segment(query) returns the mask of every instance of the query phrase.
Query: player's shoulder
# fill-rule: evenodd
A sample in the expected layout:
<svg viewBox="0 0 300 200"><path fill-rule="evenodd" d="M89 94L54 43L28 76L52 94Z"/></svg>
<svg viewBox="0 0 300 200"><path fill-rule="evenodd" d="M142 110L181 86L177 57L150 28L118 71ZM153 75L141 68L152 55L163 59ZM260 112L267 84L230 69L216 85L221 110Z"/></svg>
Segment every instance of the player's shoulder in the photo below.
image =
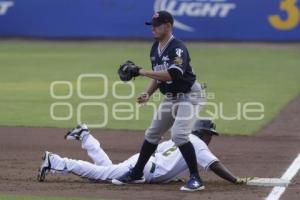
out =
<svg viewBox="0 0 300 200"><path fill-rule="evenodd" d="M180 39L174 38L172 42L171 40L169 51L168 52L172 54L173 52L173 54L177 54L178 56L178 52L186 52L188 51L184 43Z"/></svg>
<svg viewBox="0 0 300 200"><path fill-rule="evenodd" d="M177 48L186 49L186 46L183 41L177 38L174 38L172 42L171 43L171 44L173 48Z"/></svg>

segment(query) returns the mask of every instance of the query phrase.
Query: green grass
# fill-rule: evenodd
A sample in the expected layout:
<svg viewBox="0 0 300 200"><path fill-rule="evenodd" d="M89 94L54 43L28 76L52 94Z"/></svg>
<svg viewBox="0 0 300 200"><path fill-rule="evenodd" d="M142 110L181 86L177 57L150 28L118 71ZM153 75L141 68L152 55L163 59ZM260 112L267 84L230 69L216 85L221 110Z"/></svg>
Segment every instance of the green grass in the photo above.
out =
<svg viewBox="0 0 300 200"><path fill-rule="evenodd" d="M152 108L148 106L140 108L140 120L119 121L113 119L112 104L122 101L112 98L112 83L118 79L116 72L118 65L126 59L130 59L142 66L149 67L149 49L152 43L124 42L36 42L13 41L0 41L0 125L19 126L73 127L77 122L77 117L75 113L70 120L62 121L56 121L50 118L50 105L55 102L70 102L75 112L80 102L100 102L108 104L108 125L104 128L115 129L134 129L143 130L149 125L152 115ZM253 133L276 116L282 107L300 93L300 49L294 48L246 48L230 46L219 47L188 43L193 65L200 82L205 82L209 85L208 92L214 93L215 99L210 99L209 102L224 103L224 115L231 116L236 113L238 101L243 105L247 102L261 102L265 108L264 119L257 121L251 121L243 119L229 121L220 119L216 119L218 130L223 133L232 134L249 134ZM77 97L76 84L78 76L83 73L101 73L107 75L109 82L108 97L102 100L83 100ZM66 100L56 100L50 97L50 84L54 81L62 81L70 81L73 85L73 96ZM90 79L82 82L83 93L87 95L94 95L101 94L104 86L95 79ZM83 120L89 123L101 123L105 117L103 111L86 107L83 111ZM137 96L147 84L147 78L137 78L134 82ZM56 87L55 93L63 96L67 93L66 87ZM67 110L62 108L55 111L56 116L66 115ZM126 86L120 86L117 94L127 94ZM127 100L121 102L134 102L135 98Z"/></svg>
<svg viewBox="0 0 300 200"><path fill-rule="evenodd" d="M93 200L89 198L79 198L63 197L44 197L32 196L28 196L12 195L0 195L0 200ZM102 200L98 198L97 198L97 200Z"/></svg>

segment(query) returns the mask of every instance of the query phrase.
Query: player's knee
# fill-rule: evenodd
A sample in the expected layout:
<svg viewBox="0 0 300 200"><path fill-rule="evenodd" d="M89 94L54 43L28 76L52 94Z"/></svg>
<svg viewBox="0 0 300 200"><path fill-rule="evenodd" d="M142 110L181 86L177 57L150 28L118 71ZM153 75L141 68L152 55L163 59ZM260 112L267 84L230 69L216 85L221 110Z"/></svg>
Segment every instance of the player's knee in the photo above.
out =
<svg viewBox="0 0 300 200"><path fill-rule="evenodd" d="M158 144L161 138L149 136L147 135L145 135L145 139L150 143L154 144Z"/></svg>
<svg viewBox="0 0 300 200"><path fill-rule="evenodd" d="M147 129L145 133L145 139L149 142L153 144L158 144L161 139L161 134L158 133L151 129Z"/></svg>
<svg viewBox="0 0 300 200"><path fill-rule="evenodd" d="M179 147L189 142L189 141L188 137L183 137L175 136L177 137L172 137L172 141L176 144L175 145Z"/></svg>
<svg viewBox="0 0 300 200"><path fill-rule="evenodd" d="M171 131L171 136L172 140L175 144L176 146L180 146L188 142L189 142L189 138L188 135L190 134L183 132L185 131L176 130L172 128Z"/></svg>

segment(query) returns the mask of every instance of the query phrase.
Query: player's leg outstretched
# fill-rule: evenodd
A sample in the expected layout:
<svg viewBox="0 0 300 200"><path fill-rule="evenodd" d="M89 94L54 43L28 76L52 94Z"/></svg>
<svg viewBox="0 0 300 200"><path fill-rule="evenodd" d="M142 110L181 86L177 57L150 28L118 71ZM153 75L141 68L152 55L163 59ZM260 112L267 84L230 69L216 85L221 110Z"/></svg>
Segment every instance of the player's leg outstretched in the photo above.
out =
<svg viewBox="0 0 300 200"><path fill-rule="evenodd" d="M68 158L63 158L56 154L46 151L42 159L42 163L38 171L38 181L42 182L45 181L46 176L49 172L54 173L59 173L64 174L71 173L77 175L81 177L99 181L107 181L115 178L120 176L125 173L129 170L129 164L125 162L118 164L119 165L100 166L84 161L80 160L76 160Z"/></svg>
<svg viewBox="0 0 300 200"><path fill-rule="evenodd" d="M76 140L81 141L81 145L83 149L87 151L87 153L96 165L101 166L108 166L112 165L112 161L110 159L101 147L99 141L91 135L89 130L86 124L80 124L75 128L68 132L64 137L67 140ZM64 171L66 166L63 162L71 161L83 164L88 168L93 169L93 165L84 161L77 161L65 158L66 159L59 159L59 156L51 153L52 152L45 151L42 159L42 163L38 171L38 177L37 177L40 182L44 181L47 174L51 171L53 172L58 171ZM50 164L53 163L53 159L55 159L55 166ZM91 175L92 178L97 175ZM78 173L78 169L76 172ZM102 178L103 176L99 177ZM102 169L97 169L100 170Z"/></svg>
<svg viewBox="0 0 300 200"><path fill-rule="evenodd" d="M89 135L89 131L87 126L84 124L80 124L75 128L68 132L64 137L67 140L78 140L82 141L82 140L85 136ZM38 181L43 182L45 179L46 175L50 172L51 168L50 155L51 157L52 153L47 151L46 150L42 158L42 163L38 171L38 175L37 177Z"/></svg>
<svg viewBox="0 0 300 200"><path fill-rule="evenodd" d="M108 156L105 152L101 147L100 142L95 138L93 136L88 128L89 127L85 124L81 124L67 133L64 138L67 140L76 140L81 141L81 145L82 149L86 150L89 157L93 160L94 164L101 166L105 166L112 165L112 162Z"/></svg>

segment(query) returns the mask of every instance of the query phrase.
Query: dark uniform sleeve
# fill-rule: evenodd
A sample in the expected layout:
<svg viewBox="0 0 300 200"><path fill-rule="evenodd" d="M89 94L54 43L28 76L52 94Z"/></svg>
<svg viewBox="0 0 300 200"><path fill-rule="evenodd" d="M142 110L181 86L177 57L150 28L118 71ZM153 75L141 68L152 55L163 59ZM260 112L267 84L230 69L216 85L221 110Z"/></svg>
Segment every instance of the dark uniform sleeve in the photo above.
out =
<svg viewBox="0 0 300 200"><path fill-rule="evenodd" d="M170 63L170 67L169 65L168 71L173 80L177 80L181 79L186 69L186 65L188 64L188 53L186 48L184 47L177 47L172 50L169 56L171 62Z"/></svg>

